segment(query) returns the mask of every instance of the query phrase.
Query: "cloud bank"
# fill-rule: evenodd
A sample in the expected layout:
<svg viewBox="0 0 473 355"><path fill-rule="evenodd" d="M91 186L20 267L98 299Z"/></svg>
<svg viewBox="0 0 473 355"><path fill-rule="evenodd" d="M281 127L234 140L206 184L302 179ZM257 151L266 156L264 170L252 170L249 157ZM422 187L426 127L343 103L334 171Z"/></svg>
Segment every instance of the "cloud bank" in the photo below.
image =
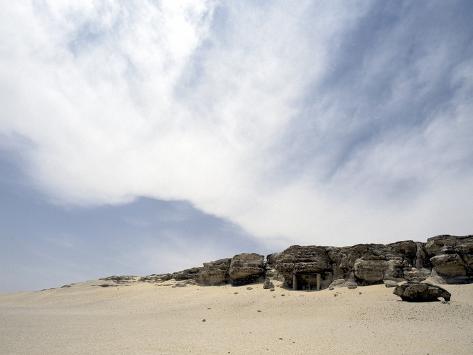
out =
<svg viewBox="0 0 473 355"><path fill-rule="evenodd" d="M86 206L127 203L141 196L165 200L184 200L208 214L226 218L262 240L284 238L293 242L342 245L357 242L420 239L436 233L471 233L473 226L473 144L473 46L472 11L469 1L416 3L408 2L378 2L300 1L296 5L285 2L151 1L80 1L40 1L9 3L0 15L0 135L29 142L22 150L25 168L34 183L58 203Z"/></svg>

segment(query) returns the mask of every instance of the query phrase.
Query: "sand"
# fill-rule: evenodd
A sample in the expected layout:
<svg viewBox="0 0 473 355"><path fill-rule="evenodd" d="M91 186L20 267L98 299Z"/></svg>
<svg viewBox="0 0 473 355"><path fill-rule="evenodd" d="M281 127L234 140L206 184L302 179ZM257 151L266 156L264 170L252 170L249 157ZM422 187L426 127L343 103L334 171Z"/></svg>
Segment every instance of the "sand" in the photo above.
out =
<svg viewBox="0 0 473 355"><path fill-rule="evenodd" d="M238 287L224 286L208 287L192 286L172 288L169 283L162 285L138 283L127 286L101 288L93 285L98 283L92 281L70 287L41 291L0 295L0 354L248 354L473 354L473 285L445 285L452 294L452 300L448 305L440 302L426 303L405 303L392 294L393 289L378 285L349 290L345 288L315 292L292 291L277 287L275 291L264 290L261 284Z"/></svg>

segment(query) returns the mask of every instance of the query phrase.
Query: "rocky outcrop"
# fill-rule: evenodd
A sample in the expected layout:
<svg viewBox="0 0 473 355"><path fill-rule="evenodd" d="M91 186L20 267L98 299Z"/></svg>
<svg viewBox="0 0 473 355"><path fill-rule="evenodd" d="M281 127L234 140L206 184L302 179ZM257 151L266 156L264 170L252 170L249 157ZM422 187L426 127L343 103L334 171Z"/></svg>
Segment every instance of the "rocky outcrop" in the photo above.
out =
<svg viewBox="0 0 473 355"><path fill-rule="evenodd" d="M425 247L432 269L433 276L442 282L449 283L468 283L473 282L473 236L458 237L447 235L442 235L427 239Z"/></svg>
<svg viewBox="0 0 473 355"><path fill-rule="evenodd" d="M359 284L370 284L381 283L384 279L384 275L388 268L388 263L385 257L381 256L368 256L356 260L354 264L354 274Z"/></svg>
<svg viewBox="0 0 473 355"><path fill-rule="evenodd" d="M171 278L172 280L172 274L168 274L170 273L166 274L155 274L144 276L139 279L139 281L144 282L154 283L158 283L170 280Z"/></svg>
<svg viewBox="0 0 473 355"><path fill-rule="evenodd" d="M243 285L247 284L252 283L259 280L265 273L265 269L264 256L259 254L251 253L243 253L234 256L231 260L229 271L229 275L232 285Z"/></svg>
<svg viewBox="0 0 473 355"><path fill-rule="evenodd" d="M228 283L236 286L256 282L282 280L285 287L303 290L317 290L329 287L352 287L382 283L391 285L404 281L420 282L433 275L437 282L456 283L473 282L473 236L460 236L442 235L427 239L426 243L407 240L388 244L360 244L345 247L305 246L294 245L279 253L270 254L265 256L253 253L244 253L228 258L205 263L200 267L191 268L169 274L151 275L138 279L147 282L162 282L172 279L179 281L190 280L201 285L218 285ZM127 276L113 276L107 280L116 283L126 282Z"/></svg>
<svg viewBox="0 0 473 355"><path fill-rule="evenodd" d="M203 268L201 267L193 267L195 268L191 268L176 272L175 272L171 274L171 278L177 280L175 281L190 280L195 280L198 278L199 274Z"/></svg>
<svg viewBox="0 0 473 355"><path fill-rule="evenodd" d="M277 258L275 262L275 268L284 278L284 284L288 287L299 289L309 289L317 287L317 275L320 278L319 283L324 285L319 288L325 288L332 282L333 278L332 264L326 247L314 246L299 246L295 245L290 247L281 253ZM314 275L313 279L309 279L311 275Z"/></svg>
<svg viewBox="0 0 473 355"><path fill-rule="evenodd" d="M211 286L214 285L218 285L226 283L229 281L229 271L231 259L229 258L217 260L212 262L204 263L198 274L197 281L199 284Z"/></svg>
<svg viewBox="0 0 473 355"><path fill-rule="evenodd" d="M450 301L451 295L448 291L438 286L432 284L415 282L411 281L396 286L393 293L398 296L404 301L415 302L422 302L437 301L440 297L444 299L444 301Z"/></svg>
<svg viewBox="0 0 473 355"><path fill-rule="evenodd" d="M356 284L365 285L380 283L384 280L403 281L405 272L411 270L413 266L424 263L424 255L423 244L412 241L401 241L385 245L381 244L360 244L348 247L296 246L292 246L278 255L273 262L277 271L283 275L285 283L288 287L292 287L299 277L301 283L307 283L307 274L320 274L320 288L328 287L332 280L340 279L349 280Z"/></svg>

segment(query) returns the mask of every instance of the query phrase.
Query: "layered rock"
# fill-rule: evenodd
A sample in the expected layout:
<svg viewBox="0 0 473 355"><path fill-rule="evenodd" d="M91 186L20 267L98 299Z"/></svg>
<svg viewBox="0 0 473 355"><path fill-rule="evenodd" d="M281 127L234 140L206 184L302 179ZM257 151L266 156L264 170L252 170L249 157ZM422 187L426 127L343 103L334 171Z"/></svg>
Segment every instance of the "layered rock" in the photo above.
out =
<svg viewBox="0 0 473 355"><path fill-rule="evenodd" d="M222 259L202 264L205 265L199 270L197 281L199 284L212 286L213 285L218 285L226 283L229 281L229 271L231 259L229 258Z"/></svg>
<svg viewBox="0 0 473 355"><path fill-rule="evenodd" d="M434 276L440 281L448 283L466 283L473 282L473 236L458 237L447 235L442 235L428 239L425 248L427 254L430 258L430 263L432 266Z"/></svg>
<svg viewBox="0 0 473 355"><path fill-rule="evenodd" d="M388 263L385 257L379 256L368 256L356 260L354 264L354 274L359 284L371 284L380 283L384 280L386 272L388 268Z"/></svg>
<svg viewBox="0 0 473 355"><path fill-rule="evenodd" d="M171 279L178 281L191 280L202 285L218 285L228 283L236 286L264 280L265 278L283 281L285 286L296 289L315 290L326 288L332 283L331 287L356 287L356 285L367 285L392 281L389 285L404 281L423 281L432 274L439 282L456 283L473 282L473 235L461 237L446 235L442 235L427 239L427 243L416 242L407 240L388 244L361 244L345 247L307 246L294 245L279 253L273 253L266 257L253 253L244 253L228 258L205 263L200 267L191 268L170 274L152 275L139 279L148 282L161 282Z"/></svg>
<svg viewBox="0 0 473 355"><path fill-rule="evenodd" d="M171 278L177 280L175 281L190 280L197 280L202 269L202 267L195 267L191 268L172 273Z"/></svg>
<svg viewBox="0 0 473 355"><path fill-rule="evenodd" d="M299 289L327 288L333 279L333 273L331 261L326 247L314 246L299 246L295 245L290 247L281 253L277 258L275 264L276 269L284 278L284 284L288 287Z"/></svg>
<svg viewBox="0 0 473 355"><path fill-rule="evenodd" d="M288 287L294 287L294 283L299 277L303 278L310 274L315 275L320 274L320 289L328 286L332 280L340 279L349 280L351 284L366 285L380 283L384 280L403 281L405 273L411 270L413 266L424 262L422 244L411 241L402 241L385 245L381 244L360 244L349 247L293 246L280 253L273 262L277 270L283 275L285 283Z"/></svg>
<svg viewBox="0 0 473 355"><path fill-rule="evenodd" d="M264 276L265 272L265 267L264 256L259 254L251 253L243 253L234 256L231 260L229 271L229 275L232 285L243 285L251 283L257 281Z"/></svg>

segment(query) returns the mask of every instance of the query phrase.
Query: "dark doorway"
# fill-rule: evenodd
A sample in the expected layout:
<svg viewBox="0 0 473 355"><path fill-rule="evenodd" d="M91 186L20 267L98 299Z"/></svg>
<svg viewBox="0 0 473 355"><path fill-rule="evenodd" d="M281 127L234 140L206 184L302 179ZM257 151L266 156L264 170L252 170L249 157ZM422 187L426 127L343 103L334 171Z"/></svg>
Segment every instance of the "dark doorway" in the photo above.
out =
<svg viewBox="0 0 473 355"><path fill-rule="evenodd" d="M293 289L296 290L320 290L321 275L317 273L298 273L293 275Z"/></svg>

